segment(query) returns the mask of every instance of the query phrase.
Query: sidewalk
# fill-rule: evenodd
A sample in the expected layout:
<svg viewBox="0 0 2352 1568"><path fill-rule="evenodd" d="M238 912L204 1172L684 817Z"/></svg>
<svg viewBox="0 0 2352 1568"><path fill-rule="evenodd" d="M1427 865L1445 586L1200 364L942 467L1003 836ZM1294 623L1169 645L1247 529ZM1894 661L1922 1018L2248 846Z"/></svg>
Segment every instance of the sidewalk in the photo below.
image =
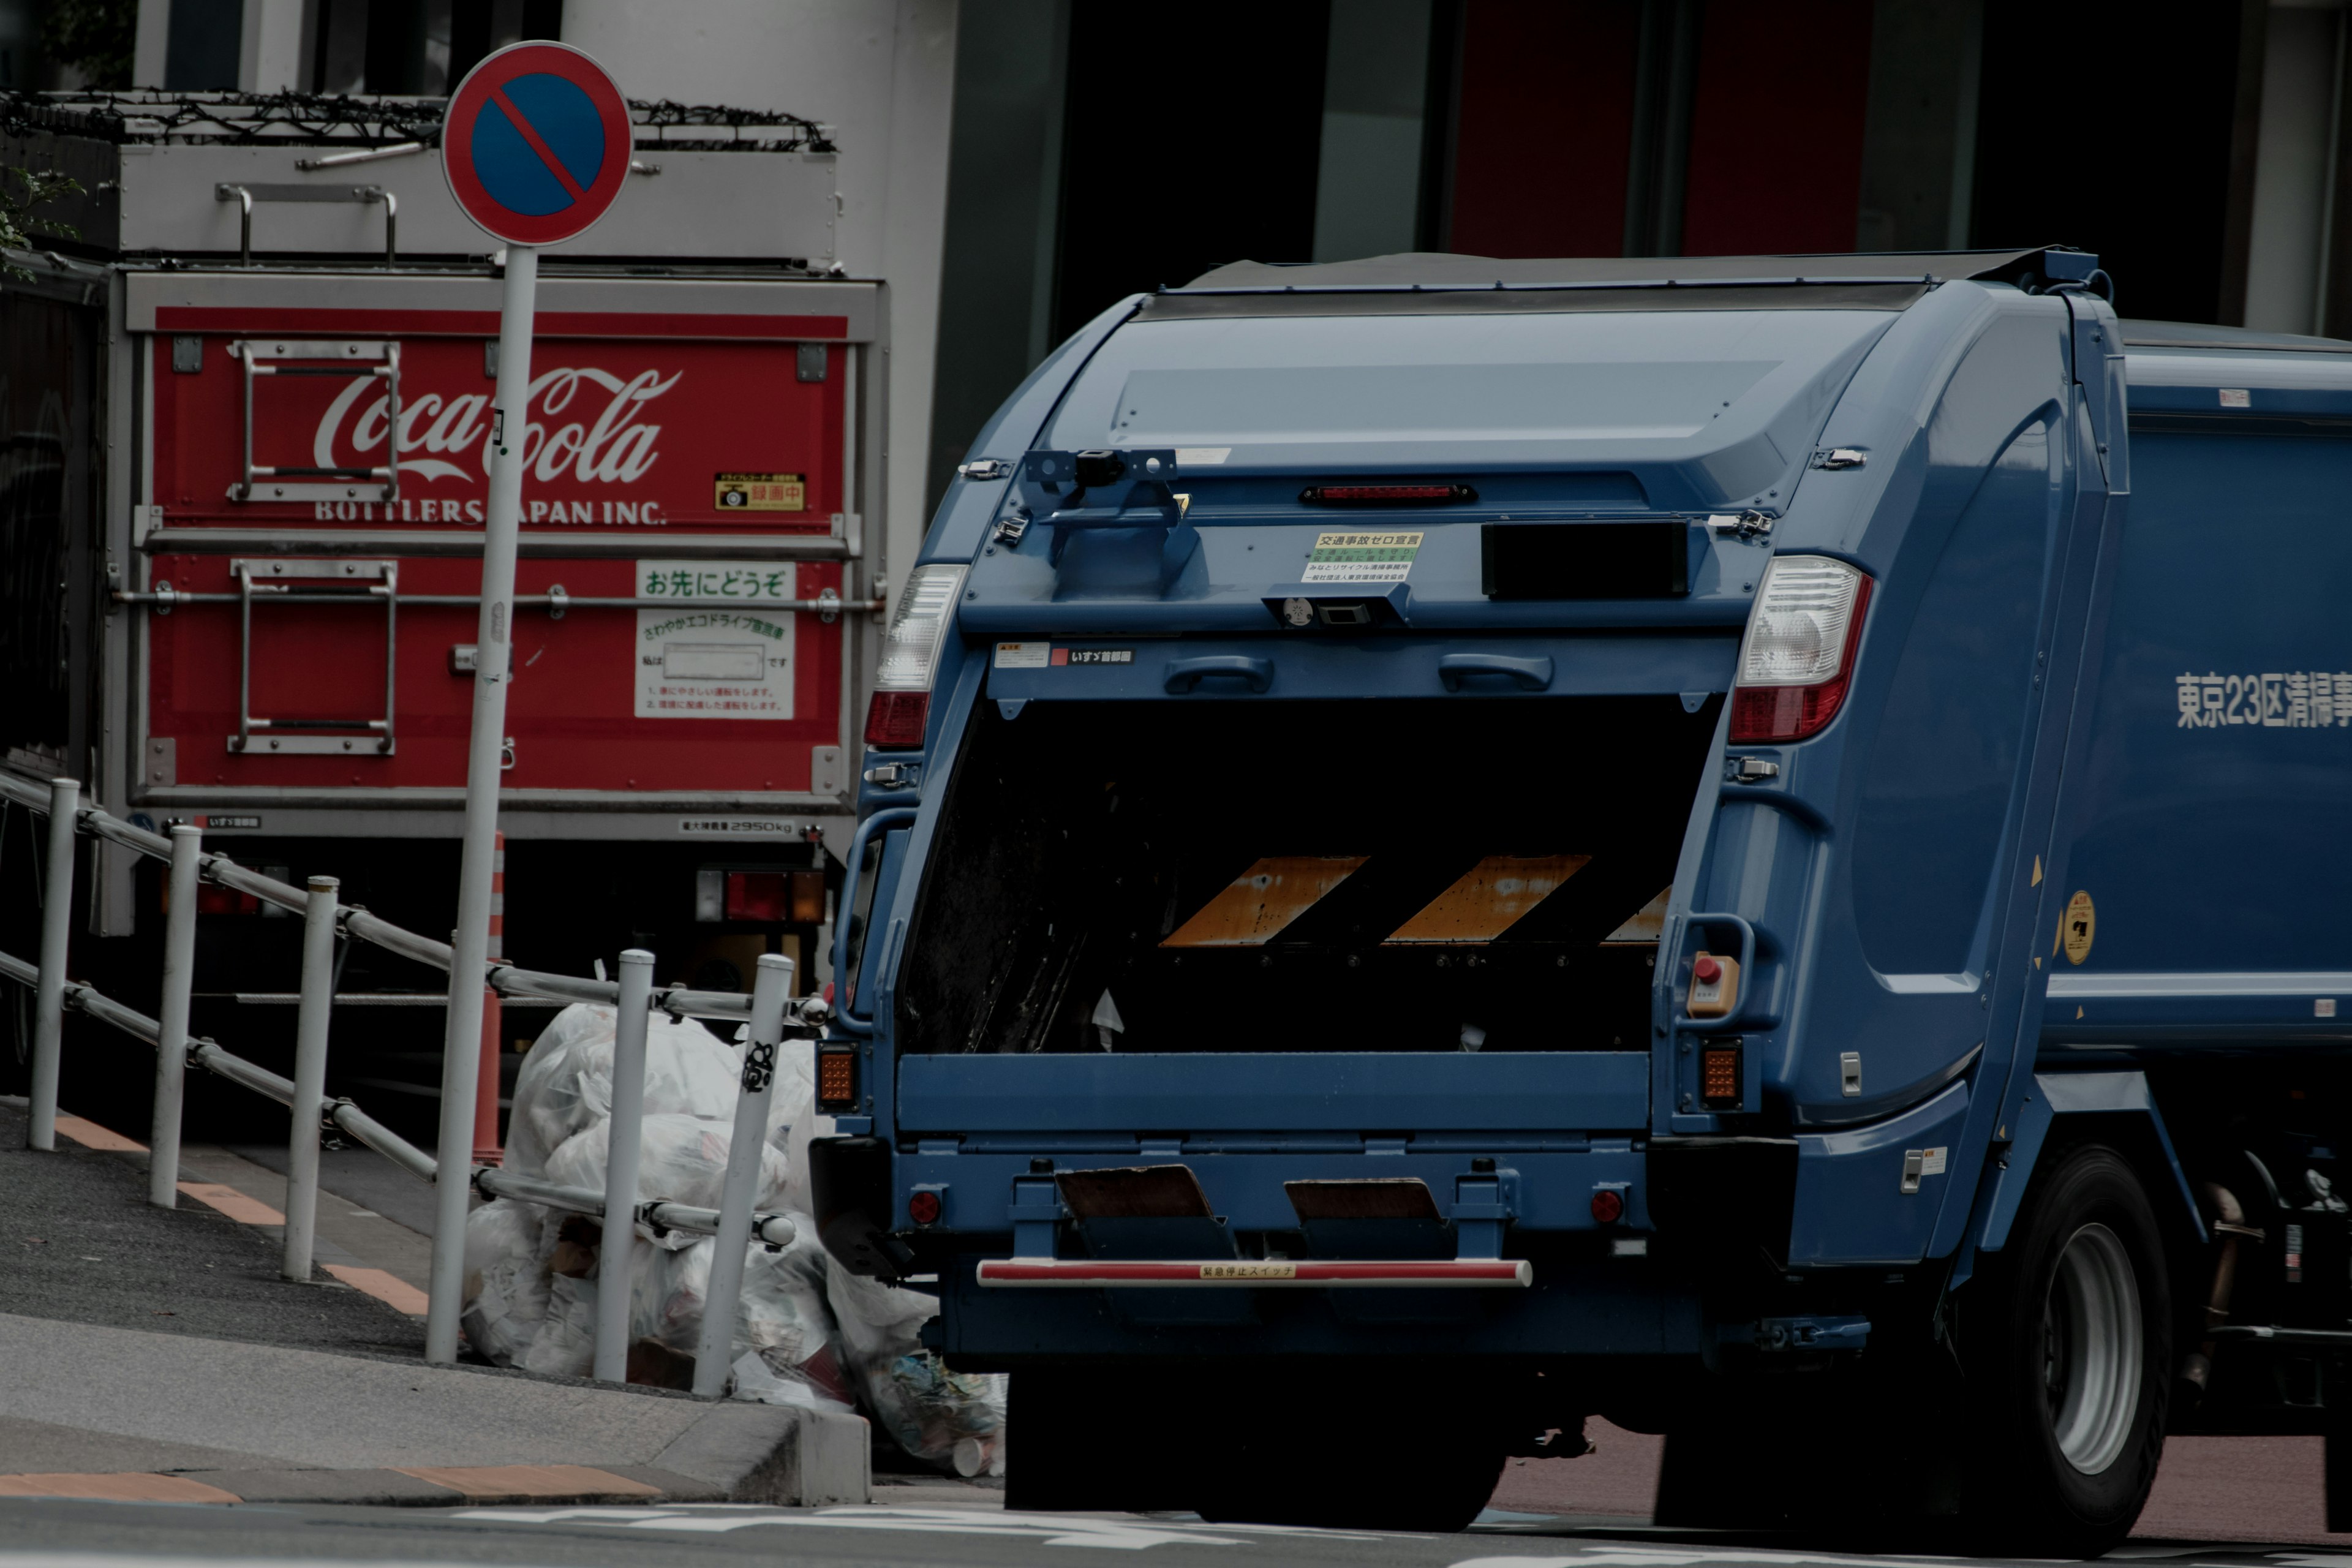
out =
<svg viewBox="0 0 2352 1568"><path fill-rule="evenodd" d="M145 1203L146 1155L132 1141L63 1117L57 1153L25 1151L23 1111L0 1104L0 1496L111 1497L161 1500L415 1503L648 1501L864 1502L869 1494L866 1426L860 1419L481 1368L425 1365L421 1311L426 1239L367 1209L322 1193L318 1254L324 1269L310 1285L278 1278L283 1178L224 1149L184 1150L182 1206L166 1212ZM66 1132L111 1148L75 1147Z"/></svg>

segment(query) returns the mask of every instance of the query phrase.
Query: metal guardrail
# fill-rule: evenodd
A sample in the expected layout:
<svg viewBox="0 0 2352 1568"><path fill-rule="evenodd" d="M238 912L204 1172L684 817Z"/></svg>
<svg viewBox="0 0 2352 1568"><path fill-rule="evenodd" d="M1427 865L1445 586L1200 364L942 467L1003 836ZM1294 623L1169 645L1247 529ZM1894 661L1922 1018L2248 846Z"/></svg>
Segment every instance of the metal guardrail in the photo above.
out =
<svg viewBox="0 0 2352 1568"><path fill-rule="evenodd" d="M446 973L454 963L451 947L340 902L335 879L315 876L300 889L201 849L201 829L184 824L161 836L81 804L76 780L53 779L47 788L0 771L0 805L16 804L48 816L40 952L34 963L0 952L0 978L32 988L37 1001L27 1143L53 1151L64 1013L74 1010L156 1047L157 1079L151 1141L150 1203L175 1207L184 1070L198 1067L293 1110L282 1271L290 1279L310 1279L320 1131L339 1131L418 1178L438 1184L446 1176L438 1162L344 1099L323 1093L328 1021L334 1000L334 937L363 942ZM790 998L792 961L762 955L751 994L653 985L653 954L636 949L622 953L620 978L611 982L488 963L483 983L503 997L614 1006L616 1036L605 1191L569 1187L490 1166L464 1167L475 1191L595 1216L629 1215L617 1241L608 1225L606 1263L629 1279L636 1223L718 1237L694 1391L711 1397L724 1393L746 1248L755 1241L780 1247L795 1239L795 1223L785 1214L754 1213L777 1051L786 1032L822 1028L833 1013L820 997ZM748 1042L720 1207L706 1208L637 1197L646 1049L650 1016L656 1008L675 1017L749 1020ZM305 927L293 1080L188 1034L198 882L216 884L303 916ZM169 865L161 1018L151 1018L65 975L77 835L100 839ZM629 1290L620 1289L599 1292L593 1376L625 1382Z"/></svg>

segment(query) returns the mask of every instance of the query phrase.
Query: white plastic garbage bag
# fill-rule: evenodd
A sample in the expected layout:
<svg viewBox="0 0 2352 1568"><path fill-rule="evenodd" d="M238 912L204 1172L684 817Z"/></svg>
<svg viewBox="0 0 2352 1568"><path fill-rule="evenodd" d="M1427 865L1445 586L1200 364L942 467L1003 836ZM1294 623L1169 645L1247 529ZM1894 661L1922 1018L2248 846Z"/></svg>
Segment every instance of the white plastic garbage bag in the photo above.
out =
<svg viewBox="0 0 2352 1568"><path fill-rule="evenodd" d="M544 1176L547 1158L559 1144L610 1115L615 1009L577 1003L559 1013L526 1056L517 1081L505 1154L509 1167L527 1175ZM740 1076L740 1055L697 1023L677 1021L657 1013L648 1022L644 1107L647 1114L675 1112L722 1121L731 1118Z"/></svg>
<svg viewBox="0 0 2352 1568"><path fill-rule="evenodd" d="M919 1343L919 1326L937 1312L936 1301L927 1295L851 1274L827 1255L826 1291L845 1354L869 1411L898 1444L912 1456L957 1469L960 1474L1002 1473L1006 1385L1004 1374L956 1373Z"/></svg>
<svg viewBox="0 0 2352 1568"><path fill-rule="evenodd" d="M757 1353L775 1370L788 1373L826 1354L835 1327L825 1297L824 1256L812 1219L804 1214L792 1215L800 1232L793 1244L777 1252L756 1241L747 1248L742 1291L738 1302L730 1349L730 1361L747 1352ZM674 1257L659 1327L652 1331L674 1349L691 1354L698 1348L716 1240L703 1237ZM839 1390L839 1375L827 1375L828 1361L808 1375L819 1384Z"/></svg>
<svg viewBox="0 0 2352 1568"><path fill-rule="evenodd" d="M648 1114L642 1122L638 1188L640 1201L667 1200L691 1206L718 1209L721 1200L731 1137L731 1123L681 1114ZM557 1147L546 1159L546 1177L556 1184L604 1192L611 1123L600 1119ZM755 1210L774 1210L783 1204L788 1183L784 1154L772 1145L761 1148L761 1178L754 1197ZM675 1231L656 1238L648 1226L639 1226L639 1234L673 1251L690 1245L697 1237Z"/></svg>
<svg viewBox="0 0 2352 1568"><path fill-rule="evenodd" d="M478 1352L498 1365L514 1365L538 1335L548 1309L551 1285L538 1247L545 1212L537 1206L501 1198L475 1209L467 1216L466 1289L461 1325L467 1342Z"/></svg>

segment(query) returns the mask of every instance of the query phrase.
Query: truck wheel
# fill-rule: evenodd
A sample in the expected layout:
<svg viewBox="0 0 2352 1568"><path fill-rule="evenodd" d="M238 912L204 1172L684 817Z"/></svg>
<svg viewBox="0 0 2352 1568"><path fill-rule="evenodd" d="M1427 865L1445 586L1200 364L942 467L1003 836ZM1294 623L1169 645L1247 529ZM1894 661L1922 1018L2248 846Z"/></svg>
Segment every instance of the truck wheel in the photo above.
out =
<svg viewBox="0 0 2352 1568"><path fill-rule="evenodd" d="M2098 1556L2124 1539L2145 1504L2161 1456L2170 1388L2171 1311L2163 1245L2147 1199L2131 1166L2112 1149L2090 1144L2064 1153L2038 1183L2010 1241L1960 1300L1960 1341L1973 1426L1964 1511L1974 1532L2004 1548L2041 1556Z"/></svg>

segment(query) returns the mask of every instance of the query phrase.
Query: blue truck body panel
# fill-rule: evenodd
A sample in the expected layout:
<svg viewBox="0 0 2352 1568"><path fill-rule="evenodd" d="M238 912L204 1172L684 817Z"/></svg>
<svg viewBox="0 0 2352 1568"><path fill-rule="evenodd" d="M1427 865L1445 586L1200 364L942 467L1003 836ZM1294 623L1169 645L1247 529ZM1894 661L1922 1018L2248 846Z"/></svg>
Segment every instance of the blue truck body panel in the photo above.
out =
<svg viewBox="0 0 2352 1568"><path fill-rule="evenodd" d="M842 923L863 1100L839 1127L887 1149L880 1228L940 1275L946 1348L976 1365L1123 1353L1713 1355L1721 1336L1684 1263L1654 1268L1648 1240L1675 1243L1677 1171L1769 1171L1753 1239L1790 1279L1933 1268L1950 1289L2003 1245L2053 1130L2122 1121L2145 1130L2152 1195L2184 1237L2206 1237L2163 1062L2351 1045L2352 969L2325 917L2352 873L2341 808L2352 773L2352 539L2334 513L2352 475L2352 355L2228 339L2142 348L2056 255L2037 285L1935 275L1903 291L1759 309L1564 303L1446 314L1164 294L1107 311L1016 393L942 504L923 560L963 572L933 670L926 741L863 806L894 812L857 873L873 903ZM1117 1292L983 1289L974 1260L1089 1245L1057 1173L1181 1163L1244 1258L1302 1245L1287 1183L1416 1177L1463 1244L1501 1213L1507 1254L1538 1259L1534 1288L1442 1310L1409 1290L1388 1316L1310 1293L1260 1292L1225 1321L1159 1320ZM1769 562L1796 555L1858 567L1869 589L1838 716L1800 741L1730 740L1740 642ZM1496 578L1491 530L1654 523L1672 590L1522 595ZM1549 857L1544 917L1425 945L1398 924L1412 858ZM1323 857L1334 888L1254 934L1187 944L1218 888L1303 874L1279 857ZM1087 515L1040 463L1100 452L1134 459L1125 490ZM1353 580L1323 565L1348 531L1402 537L1402 569ZM1311 487L1443 483L1452 499L1344 512ZM1693 1014L1700 951L1740 959L1740 999L1727 1017ZM1549 984L1581 1035L1527 1030ZM917 1187L942 1196L938 1221L903 1219ZM1344 599L1360 624L1313 622Z"/></svg>

